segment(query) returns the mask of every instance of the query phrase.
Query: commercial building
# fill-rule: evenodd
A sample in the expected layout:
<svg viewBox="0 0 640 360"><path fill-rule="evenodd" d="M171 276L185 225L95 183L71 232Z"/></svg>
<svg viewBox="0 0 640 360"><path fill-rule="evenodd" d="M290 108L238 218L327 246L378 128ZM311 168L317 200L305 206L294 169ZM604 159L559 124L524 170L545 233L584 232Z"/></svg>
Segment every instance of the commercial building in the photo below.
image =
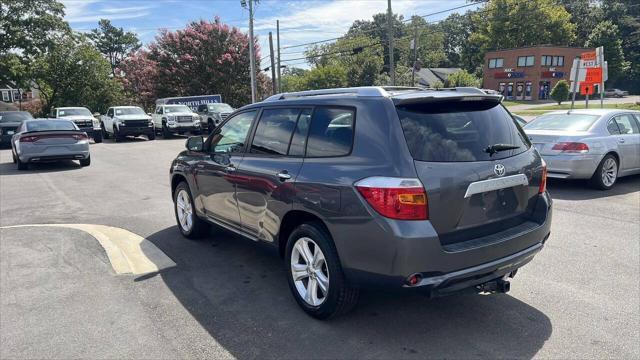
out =
<svg viewBox="0 0 640 360"><path fill-rule="evenodd" d="M415 80L418 85L426 87L434 87L435 84L439 82L439 83L444 84L447 79L449 75L462 70L461 68L422 68L415 72Z"/></svg>
<svg viewBox="0 0 640 360"><path fill-rule="evenodd" d="M581 48L550 46L535 46L512 49L490 51L486 53L483 66L483 87L487 89L493 89L503 94L507 100L548 100L551 90L559 80L569 81L573 59L582 53L595 50L590 48Z"/></svg>

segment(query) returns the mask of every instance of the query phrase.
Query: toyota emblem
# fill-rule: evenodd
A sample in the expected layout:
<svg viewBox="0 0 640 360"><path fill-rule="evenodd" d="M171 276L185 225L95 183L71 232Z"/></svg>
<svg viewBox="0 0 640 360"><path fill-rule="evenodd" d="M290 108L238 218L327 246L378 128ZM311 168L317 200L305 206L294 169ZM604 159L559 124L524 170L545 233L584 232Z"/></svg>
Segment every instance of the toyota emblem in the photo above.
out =
<svg viewBox="0 0 640 360"><path fill-rule="evenodd" d="M494 167L494 172L498 177L503 176L505 173L505 166L501 164L495 164Z"/></svg>

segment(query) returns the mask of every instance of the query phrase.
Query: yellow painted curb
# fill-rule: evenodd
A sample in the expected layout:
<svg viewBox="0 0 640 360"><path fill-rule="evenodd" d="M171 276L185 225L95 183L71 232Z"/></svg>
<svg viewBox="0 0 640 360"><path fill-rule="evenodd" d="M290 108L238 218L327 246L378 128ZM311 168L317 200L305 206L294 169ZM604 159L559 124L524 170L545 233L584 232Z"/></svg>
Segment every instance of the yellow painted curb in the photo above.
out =
<svg viewBox="0 0 640 360"><path fill-rule="evenodd" d="M84 224L32 224L28 225L20 225L0 227L0 229L28 227L60 227L80 230L88 233L96 239L104 249L114 270L118 274L132 274L137 275L150 273L172 267L177 265L173 261L150 241L136 234L124 229L120 228L102 225Z"/></svg>

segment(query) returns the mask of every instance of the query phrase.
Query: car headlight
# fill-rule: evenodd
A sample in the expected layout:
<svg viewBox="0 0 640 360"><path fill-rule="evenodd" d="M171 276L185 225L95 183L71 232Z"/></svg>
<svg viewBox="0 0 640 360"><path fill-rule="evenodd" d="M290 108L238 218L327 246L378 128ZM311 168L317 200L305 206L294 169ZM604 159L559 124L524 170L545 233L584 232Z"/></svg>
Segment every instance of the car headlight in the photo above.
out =
<svg viewBox="0 0 640 360"><path fill-rule="evenodd" d="M99 119L93 118L92 121L93 126L96 127L100 127L100 124L98 120Z"/></svg>

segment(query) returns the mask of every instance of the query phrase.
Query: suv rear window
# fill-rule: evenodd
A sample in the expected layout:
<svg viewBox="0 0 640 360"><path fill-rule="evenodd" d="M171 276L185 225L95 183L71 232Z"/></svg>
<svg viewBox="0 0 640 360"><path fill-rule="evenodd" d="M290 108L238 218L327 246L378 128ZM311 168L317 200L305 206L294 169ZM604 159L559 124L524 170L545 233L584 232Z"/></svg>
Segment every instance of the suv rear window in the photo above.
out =
<svg viewBox="0 0 640 360"><path fill-rule="evenodd" d="M434 162L455 162L496 160L516 155L525 151L530 147L529 142L524 134L516 125L509 113L498 103L487 101L448 101L450 102L423 103L397 106L397 111L410 152L415 160ZM489 147L498 144L515 145L516 149L497 152L492 155L487 151Z"/></svg>
<svg viewBox="0 0 640 360"><path fill-rule="evenodd" d="M316 107L312 119L308 137L306 157L328 157L348 155L351 151L353 140L354 117L355 113L352 109L324 107Z"/></svg>

